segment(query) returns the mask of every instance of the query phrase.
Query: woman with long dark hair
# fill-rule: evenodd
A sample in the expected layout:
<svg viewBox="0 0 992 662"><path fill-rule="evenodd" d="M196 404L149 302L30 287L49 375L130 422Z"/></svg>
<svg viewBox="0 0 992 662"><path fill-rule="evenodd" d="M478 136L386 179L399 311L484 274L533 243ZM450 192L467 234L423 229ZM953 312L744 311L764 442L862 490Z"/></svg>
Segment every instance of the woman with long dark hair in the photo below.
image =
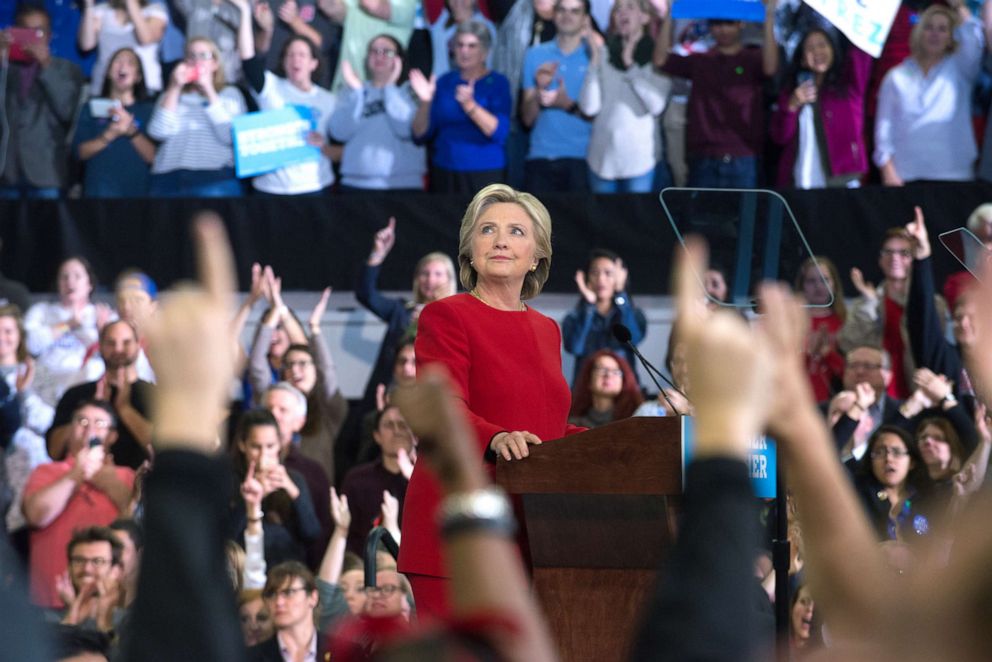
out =
<svg viewBox="0 0 992 662"><path fill-rule="evenodd" d="M916 444L909 433L898 427L883 424L869 438L866 452L853 467L856 491L861 498L870 522L881 540L895 540L908 541L931 532L931 520L930 503L932 484Z"/></svg>
<svg viewBox="0 0 992 662"><path fill-rule="evenodd" d="M159 49L168 24L168 10L164 4L145 0L110 0L96 5L94 0L82 0L82 15L78 30L78 41L81 51L97 50L97 59L92 72L91 94L99 94L111 62L121 48L131 48L140 59L146 77L145 86L154 93L160 91L163 86Z"/></svg>
<svg viewBox="0 0 992 662"><path fill-rule="evenodd" d="M145 133L153 108L147 89L143 65L137 53L132 48L120 48L110 59L100 93L101 98L113 100L116 104L104 116L99 104L87 103L81 110L74 140L74 147L77 158L86 163L84 182L84 196L89 197L142 197L147 195L150 165L154 160L157 148Z"/></svg>
<svg viewBox="0 0 992 662"><path fill-rule="evenodd" d="M779 186L791 186L804 189L830 187L856 187L869 166L864 141L864 100L872 63L872 57L852 44L847 46L847 56L843 56L832 36L822 29L815 28L806 33L795 50L790 73L791 79L779 98L778 109L772 116L770 127L771 138L783 147L777 182Z"/></svg>

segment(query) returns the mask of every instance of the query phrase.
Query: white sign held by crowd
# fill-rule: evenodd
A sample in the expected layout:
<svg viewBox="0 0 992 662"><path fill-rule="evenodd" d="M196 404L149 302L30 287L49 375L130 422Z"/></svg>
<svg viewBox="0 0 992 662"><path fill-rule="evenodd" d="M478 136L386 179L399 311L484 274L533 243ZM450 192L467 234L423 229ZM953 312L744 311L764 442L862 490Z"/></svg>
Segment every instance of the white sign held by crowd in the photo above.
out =
<svg viewBox="0 0 992 662"><path fill-rule="evenodd" d="M827 19L843 33L854 45L876 58L880 56L883 47L899 8L901 0L803 0L811 7Z"/></svg>

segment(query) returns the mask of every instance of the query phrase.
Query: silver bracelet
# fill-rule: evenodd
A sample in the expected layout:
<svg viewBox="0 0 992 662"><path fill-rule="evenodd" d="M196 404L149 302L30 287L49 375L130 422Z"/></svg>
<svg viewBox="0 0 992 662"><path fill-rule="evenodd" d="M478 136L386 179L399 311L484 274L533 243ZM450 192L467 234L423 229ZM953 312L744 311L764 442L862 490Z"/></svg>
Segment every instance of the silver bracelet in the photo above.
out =
<svg viewBox="0 0 992 662"><path fill-rule="evenodd" d="M442 501L438 513L438 519L442 536L448 537L462 532L475 531L489 531L510 537L516 532L516 526L510 502L503 490L494 486L466 493L451 494Z"/></svg>

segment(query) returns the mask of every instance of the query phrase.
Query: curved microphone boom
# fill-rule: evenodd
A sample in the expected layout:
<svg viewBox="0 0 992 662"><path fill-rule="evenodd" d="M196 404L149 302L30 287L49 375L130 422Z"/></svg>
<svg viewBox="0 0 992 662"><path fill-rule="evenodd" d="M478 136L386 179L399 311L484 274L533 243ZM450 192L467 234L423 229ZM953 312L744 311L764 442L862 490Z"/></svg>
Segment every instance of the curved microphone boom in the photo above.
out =
<svg viewBox="0 0 992 662"><path fill-rule="evenodd" d="M680 416L685 415L676 408L657 379L658 376L675 391L679 393L688 400L687 396L669 379L643 356L632 342L632 335L628 327L621 323L617 323L612 326L612 334L616 340L631 350L638 359L652 381L658 389L660 397L663 397L675 414Z"/></svg>

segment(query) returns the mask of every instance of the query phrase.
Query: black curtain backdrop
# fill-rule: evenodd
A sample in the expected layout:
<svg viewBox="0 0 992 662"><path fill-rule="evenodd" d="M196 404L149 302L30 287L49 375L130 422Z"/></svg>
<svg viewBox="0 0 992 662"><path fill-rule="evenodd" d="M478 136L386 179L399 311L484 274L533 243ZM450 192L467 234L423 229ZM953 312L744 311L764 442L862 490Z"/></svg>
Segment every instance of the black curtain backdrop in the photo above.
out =
<svg viewBox="0 0 992 662"><path fill-rule="evenodd" d="M283 279L284 290L318 290L330 284L337 290L352 290L361 265L370 250L373 233L393 216L397 217L397 245L383 267L379 286L385 290L409 290L413 264L425 253L439 249L455 257L460 221L470 196L415 194L378 194L317 197L196 200L131 199L0 202L0 236L3 240L0 268L6 277L22 281L36 292L53 290L56 265L67 256L80 254L91 260L103 289L110 289L113 278L125 268L137 266L151 275L162 289L193 274L193 258L189 241L188 220L197 209L217 210L227 224L235 250L241 289L247 289L251 263L270 264ZM830 256L839 266L849 297L855 294L846 275L852 266L861 267L869 280L878 281L877 257L880 240L887 228L912 221L913 205L923 207L933 242L938 279L960 268L936 241L937 233L962 226L975 206L992 199L992 183L926 183L896 189L877 187L853 190L782 191L815 253ZM656 195L597 196L570 194L539 195L553 218L553 268L545 291L574 293L574 272L583 267L589 250L599 246L613 249L625 258L631 274L631 291L636 294L668 294L670 260L676 240Z"/></svg>

